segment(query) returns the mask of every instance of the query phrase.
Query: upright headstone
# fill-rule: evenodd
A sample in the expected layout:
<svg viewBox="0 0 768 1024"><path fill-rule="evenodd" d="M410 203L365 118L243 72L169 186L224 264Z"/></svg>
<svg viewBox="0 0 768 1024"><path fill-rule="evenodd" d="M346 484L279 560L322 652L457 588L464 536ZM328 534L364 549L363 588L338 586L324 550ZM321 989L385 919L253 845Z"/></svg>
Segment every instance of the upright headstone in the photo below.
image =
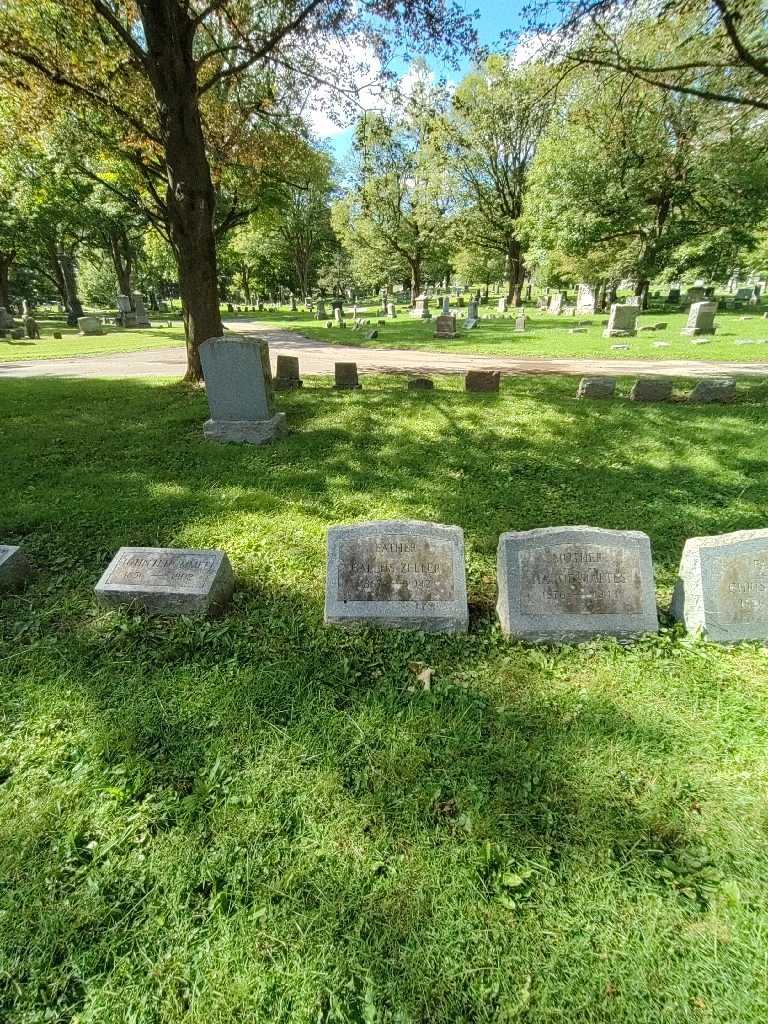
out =
<svg viewBox="0 0 768 1024"><path fill-rule="evenodd" d="M506 313L508 309L508 298L503 296L498 299L497 311L502 314Z"/></svg>
<svg viewBox="0 0 768 1024"><path fill-rule="evenodd" d="M325 623L353 626L369 625L452 633L466 632L468 625L463 532L459 527L408 520L374 522L330 528L328 532L328 558L325 603Z"/></svg>
<svg viewBox="0 0 768 1024"><path fill-rule="evenodd" d="M204 424L204 437L223 442L264 444L287 433L286 414L274 411L268 343L261 338L245 337L223 337L208 339L199 348L211 418Z"/></svg>
<svg viewBox="0 0 768 1024"><path fill-rule="evenodd" d="M388 318L393 319L397 317L396 311L396 307L394 302L388 302L386 308Z"/></svg>
<svg viewBox="0 0 768 1024"><path fill-rule="evenodd" d="M357 366L355 362L338 362L334 364L335 380L335 388L343 390L356 390L362 387L358 378Z"/></svg>
<svg viewBox="0 0 768 1024"><path fill-rule="evenodd" d="M594 291L591 285L584 283L578 285L576 304L576 312L594 314L596 311L596 303Z"/></svg>
<svg viewBox="0 0 768 1024"><path fill-rule="evenodd" d="M340 324L342 321L342 316L343 316L341 308L337 306L334 309L334 319L337 324Z"/></svg>
<svg viewBox="0 0 768 1024"><path fill-rule="evenodd" d="M304 385L300 377L299 365L299 361L298 357L278 353L276 361L276 373L274 381L274 386L276 390L290 390L300 388Z"/></svg>
<svg viewBox="0 0 768 1024"><path fill-rule="evenodd" d="M428 319L432 316L429 311L429 299L424 293L416 298L414 307L411 311L412 318L424 319Z"/></svg>
<svg viewBox="0 0 768 1024"><path fill-rule="evenodd" d="M670 611L673 618L684 623L689 633L701 632L712 642L735 642L743 640L764 640L768 638L768 529L738 531L721 535L691 538L685 543Z"/></svg>
<svg viewBox="0 0 768 1024"><path fill-rule="evenodd" d="M131 305L131 299L128 295L118 294L117 301L120 321L123 327L135 326L137 322L137 316Z"/></svg>
<svg viewBox="0 0 768 1024"><path fill-rule="evenodd" d="M520 315L516 317L515 322L514 333L521 333L525 332L526 328L526 315Z"/></svg>
<svg viewBox="0 0 768 1024"><path fill-rule="evenodd" d="M698 303L705 299L705 288L703 287L696 286L688 288L686 299L690 304Z"/></svg>
<svg viewBox="0 0 768 1024"><path fill-rule="evenodd" d="M477 393L498 393L500 386L500 371L484 370L469 370L465 376L465 391Z"/></svg>
<svg viewBox="0 0 768 1024"><path fill-rule="evenodd" d="M0 544L0 593L13 591L19 588L31 572L31 567L21 546L4 545Z"/></svg>
<svg viewBox="0 0 768 1024"><path fill-rule="evenodd" d="M325 320L327 316L325 306L324 300L318 298L316 308L315 319L320 320Z"/></svg>
<svg viewBox="0 0 768 1024"><path fill-rule="evenodd" d="M227 555L221 550L125 547L119 549L95 587L95 592L100 602L109 606L138 604L151 615L202 616L226 606L234 589L234 576Z"/></svg>
<svg viewBox="0 0 768 1024"><path fill-rule="evenodd" d="M450 299L448 295L445 295L442 300L442 316L450 316Z"/></svg>
<svg viewBox="0 0 768 1024"><path fill-rule="evenodd" d="M497 611L503 632L515 638L537 642L584 640L605 635L626 639L658 630L658 622L650 542L647 535L638 531L608 530L584 526L565 526L501 534L497 554L498 594Z"/></svg>
<svg viewBox="0 0 768 1024"><path fill-rule="evenodd" d="M144 305L142 293L136 291L132 293L133 305L135 310L136 322L137 326L150 326L150 321Z"/></svg>
<svg viewBox="0 0 768 1024"><path fill-rule="evenodd" d="M679 288L670 288L664 304L678 304L680 300L681 293Z"/></svg>
<svg viewBox="0 0 768 1024"><path fill-rule="evenodd" d="M718 307L716 302L705 302L701 301L693 304L690 309L687 323L680 333L687 336L700 335L710 335L716 333L716 328L714 324L714 318Z"/></svg>
<svg viewBox="0 0 768 1024"><path fill-rule="evenodd" d="M550 314L557 315L561 314L565 296L563 292L556 292L550 297L548 309Z"/></svg>
<svg viewBox="0 0 768 1024"><path fill-rule="evenodd" d="M476 300L472 300L468 303L467 312L467 320L474 320L476 323L479 318L478 311L478 304Z"/></svg>
<svg viewBox="0 0 768 1024"><path fill-rule="evenodd" d="M102 335L102 322L98 317L90 316L84 316L77 318L79 333L84 336Z"/></svg>
<svg viewBox="0 0 768 1024"><path fill-rule="evenodd" d="M436 318L436 329L435 338L452 339L456 338L456 317L451 315L442 315Z"/></svg>
<svg viewBox="0 0 768 1024"><path fill-rule="evenodd" d="M610 310L608 324L603 333L603 337L623 337L636 335L636 321L638 313L637 306L630 304L612 304Z"/></svg>

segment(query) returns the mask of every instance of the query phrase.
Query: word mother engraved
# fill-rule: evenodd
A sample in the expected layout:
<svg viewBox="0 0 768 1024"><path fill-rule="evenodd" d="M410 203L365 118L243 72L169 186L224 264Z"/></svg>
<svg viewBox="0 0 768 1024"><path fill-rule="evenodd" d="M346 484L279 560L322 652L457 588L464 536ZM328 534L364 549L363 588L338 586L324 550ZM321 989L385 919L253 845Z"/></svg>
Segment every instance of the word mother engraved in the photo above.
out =
<svg viewBox="0 0 768 1024"><path fill-rule="evenodd" d="M768 529L735 532L717 536L691 538L685 543L670 613L674 618L684 622L688 631L704 633L711 641L728 642L768 638Z"/></svg>
<svg viewBox="0 0 768 1024"><path fill-rule="evenodd" d="M658 629L653 572L649 538L638 531L616 531L579 526L548 528L518 533L505 533L500 537L497 558L499 598L497 608L503 631L508 635L534 641L578 640L603 635L626 638Z"/></svg>
<svg viewBox="0 0 768 1024"><path fill-rule="evenodd" d="M150 614L183 615L204 615L213 609L223 607L228 601L234 589L234 576L226 554L219 550L203 550L123 547L119 550L94 589L101 603L112 605L138 603Z"/></svg>
<svg viewBox="0 0 768 1024"><path fill-rule="evenodd" d="M457 527L406 520L374 522L330 528L328 532L328 566L326 584L325 623L355 625L378 625L434 631L456 632L465 631L468 623L465 576L463 532Z"/></svg>

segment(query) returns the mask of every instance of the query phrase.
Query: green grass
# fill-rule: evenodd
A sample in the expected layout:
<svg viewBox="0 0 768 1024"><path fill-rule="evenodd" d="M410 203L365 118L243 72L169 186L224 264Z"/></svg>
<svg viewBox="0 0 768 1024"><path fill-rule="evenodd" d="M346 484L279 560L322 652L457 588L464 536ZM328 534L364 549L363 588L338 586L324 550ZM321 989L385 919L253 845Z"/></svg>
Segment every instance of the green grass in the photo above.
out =
<svg viewBox="0 0 768 1024"><path fill-rule="evenodd" d="M768 660L758 643L720 649L670 630L625 648L607 640L578 647L535 648L505 641L494 622L496 540L500 531L571 522L647 530L653 541L660 603L667 603L685 537L765 525L768 386L745 383L731 408L575 402L573 380L506 379L501 396L464 395L458 378L443 379L434 393L408 394L401 379L366 378L362 392L343 395L319 380L280 398L294 433L269 447L217 446L201 438L206 403L201 391L159 382L8 380L0 388L4 440L0 540L25 543L38 569L26 592L0 601L0 1020L9 1024L222 1024L226 1022L574 1022L762 1024L766 1018ZM330 523L405 516L461 524L466 533L472 626L465 638L384 631L345 632L322 627L325 529ZM228 551L239 581L233 608L219 620L166 622L96 609L91 588L120 544L218 546ZM413 669L433 667L432 689L422 690Z"/></svg>
<svg viewBox="0 0 768 1024"><path fill-rule="evenodd" d="M104 334L99 336L81 336L76 328L66 327L66 320L59 317L37 317L41 338L37 340L0 338L0 363L39 359L68 358L77 356L136 351L184 344L184 330L177 317L162 314L153 319L156 327L132 330L106 325ZM169 320L176 321L173 327L160 326ZM62 339L53 338L53 331L61 331Z"/></svg>
<svg viewBox="0 0 768 1024"><path fill-rule="evenodd" d="M353 332L351 318L345 330L312 320L310 314L285 310L238 316L225 315L226 320L249 320L296 331L311 339L333 344L380 348L411 349L520 357L681 360L768 362L768 320L762 319L762 310L717 314L717 332L707 345L694 345L690 337L682 337L680 332L687 320L687 313L667 313L659 308L640 315L638 325L668 322L668 330L642 333L633 338L603 339L602 333L607 314L580 317L555 317L531 307L524 309L528 319L526 333L519 335L514 333L515 312L511 310L506 319L498 318L494 307L482 307L479 327L468 332L459 321L459 337L451 342L435 339L435 322L413 321L401 311L396 319L379 326L374 307L367 307L363 317L373 320L369 328ZM591 321L586 335L572 335L567 332L580 320ZM365 332L372 329L378 330L378 339L366 341ZM653 341L669 341L669 348L653 348ZM613 350L611 344L629 344L629 350ZM736 345L737 338L752 341L750 345ZM750 320L741 321L740 316L751 316Z"/></svg>

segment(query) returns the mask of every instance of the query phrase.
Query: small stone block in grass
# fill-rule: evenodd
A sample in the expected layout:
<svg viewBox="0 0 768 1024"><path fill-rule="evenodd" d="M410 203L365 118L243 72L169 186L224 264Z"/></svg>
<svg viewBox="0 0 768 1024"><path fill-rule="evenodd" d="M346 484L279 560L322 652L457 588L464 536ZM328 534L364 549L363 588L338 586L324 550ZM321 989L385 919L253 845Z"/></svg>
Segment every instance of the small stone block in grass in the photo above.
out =
<svg viewBox="0 0 768 1024"><path fill-rule="evenodd" d="M334 364L335 382L335 388L343 390L354 390L359 389L363 386L359 383L357 367L356 362L338 362Z"/></svg>
<svg viewBox="0 0 768 1024"><path fill-rule="evenodd" d="M630 392L630 400L642 402L665 402L670 400L672 395L672 381L665 378L641 378L636 381Z"/></svg>
<svg viewBox="0 0 768 1024"><path fill-rule="evenodd" d="M687 397L686 401L690 403L712 403L727 404L733 402L736 397L736 382L734 378L704 378L699 380Z"/></svg>
<svg viewBox="0 0 768 1024"><path fill-rule="evenodd" d="M581 379L578 387L576 397L579 399L587 398L594 399L609 399L614 396L616 387L616 379L611 377L585 377Z"/></svg>
<svg viewBox="0 0 768 1024"><path fill-rule="evenodd" d="M417 377L419 378L414 378L408 381L408 391L426 391L434 389L434 383L430 378L424 377Z"/></svg>
<svg viewBox="0 0 768 1024"><path fill-rule="evenodd" d="M21 587L27 577L31 572L31 567L23 550L20 546L0 545L0 593L13 591Z"/></svg>
<svg viewBox="0 0 768 1024"><path fill-rule="evenodd" d="M469 370L465 376L465 391L473 393L498 393L500 385L500 380L501 376L500 371L480 370Z"/></svg>

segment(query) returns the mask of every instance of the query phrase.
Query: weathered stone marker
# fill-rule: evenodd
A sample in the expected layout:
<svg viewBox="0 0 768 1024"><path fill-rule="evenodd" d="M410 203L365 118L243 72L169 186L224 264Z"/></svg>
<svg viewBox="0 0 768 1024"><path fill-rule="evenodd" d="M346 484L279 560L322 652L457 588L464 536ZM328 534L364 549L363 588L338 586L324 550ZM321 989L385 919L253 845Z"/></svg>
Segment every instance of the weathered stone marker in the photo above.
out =
<svg viewBox="0 0 768 1024"><path fill-rule="evenodd" d="M77 317L77 323L80 334L85 336L98 335L102 335L102 321L97 317L89 316Z"/></svg>
<svg viewBox="0 0 768 1024"><path fill-rule="evenodd" d="M441 315L436 318L436 329L435 338L452 339L456 338L456 317L452 315Z"/></svg>
<svg viewBox="0 0 768 1024"><path fill-rule="evenodd" d="M634 304L611 304L608 323L606 328L603 332L603 337L617 337L636 336L636 322L639 308Z"/></svg>
<svg viewBox="0 0 768 1024"><path fill-rule="evenodd" d="M497 312L503 314L508 311L508 298L503 296L498 299L497 308Z"/></svg>
<svg viewBox="0 0 768 1024"><path fill-rule="evenodd" d="M580 380L576 396L579 399L587 398L596 399L608 399L613 397L616 387L616 379L609 377L585 377Z"/></svg>
<svg viewBox="0 0 768 1024"><path fill-rule="evenodd" d="M709 640L716 642L733 642L743 640L762 640L768 638L768 529L738 531L723 535L691 538L685 543L670 611L674 618L683 622L689 632L702 631Z"/></svg>
<svg viewBox="0 0 768 1024"><path fill-rule="evenodd" d="M288 390L300 388L304 385L300 377L299 362L298 357L278 353L276 363L276 375L274 381L274 386L276 390Z"/></svg>
<svg viewBox="0 0 768 1024"><path fill-rule="evenodd" d="M31 572L31 567L21 546L0 545L0 593L15 590L20 587Z"/></svg>
<svg viewBox="0 0 768 1024"><path fill-rule="evenodd" d="M362 386L359 382L356 362L338 362L334 364L335 378L335 387L338 389L360 389Z"/></svg>
<svg viewBox="0 0 768 1024"><path fill-rule="evenodd" d="M562 292L557 292L550 297L548 309L550 314L557 315L561 314L563 304L565 296Z"/></svg>
<svg viewBox="0 0 768 1024"><path fill-rule="evenodd" d="M714 319L718 306L716 302L696 302L691 306L686 326L681 330L681 334L689 336L708 334L714 334L717 329L714 324Z"/></svg>
<svg viewBox="0 0 768 1024"><path fill-rule="evenodd" d="M264 444L287 433L286 414L274 411L268 343L264 340L252 337L221 337L208 339L199 348L211 417L204 425L204 437L223 442Z"/></svg>
<svg viewBox="0 0 768 1024"><path fill-rule="evenodd" d="M373 522L329 528L328 533L328 556L325 603L325 623L345 625L372 625L450 633L466 632L468 625L463 532L459 527L406 520Z"/></svg>
<svg viewBox="0 0 768 1024"><path fill-rule="evenodd" d="M497 550L498 596L497 610L503 633L517 638L541 642L586 639L603 635L627 638L659 630L650 542L647 535L638 531L615 531L584 526L547 528L501 534Z"/></svg>
<svg viewBox="0 0 768 1024"><path fill-rule="evenodd" d="M419 391L434 390L434 383L431 378L423 377L417 377L408 381L408 390Z"/></svg>
<svg viewBox="0 0 768 1024"><path fill-rule="evenodd" d="M514 332L517 333L521 333L525 332L526 328L526 319L525 315L521 315L516 317L515 321Z"/></svg>
<svg viewBox="0 0 768 1024"><path fill-rule="evenodd" d="M733 402L736 397L736 380L732 378L701 378L688 395L686 401L692 403L714 403L727 404Z"/></svg>
<svg viewBox="0 0 768 1024"><path fill-rule="evenodd" d="M465 391L479 393L495 393L499 392L501 374L500 371L482 370L469 370L465 376Z"/></svg>
<svg viewBox="0 0 768 1024"><path fill-rule="evenodd" d="M234 588L234 576L227 555L221 550L122 547L117 553L96 586L95 592L100 602L107 605L139 604L150 614L200 616L223 607L228 603Z"/></svg>
<svg viewBox="0 0 768 1024"><path fill-rule="evenodd" d="M429 299L424 293L416 298L414 306L411 312L411 318L426 319L432 318L429 309Z"/></svg>
<svg viewBox="0 0 768 1024"><path fill-rule="evenodd" d="M672 396L672 381L664 378L641 378L636 381L630 392L630 400L644 402L665 402L670 400Z"/></svg>

